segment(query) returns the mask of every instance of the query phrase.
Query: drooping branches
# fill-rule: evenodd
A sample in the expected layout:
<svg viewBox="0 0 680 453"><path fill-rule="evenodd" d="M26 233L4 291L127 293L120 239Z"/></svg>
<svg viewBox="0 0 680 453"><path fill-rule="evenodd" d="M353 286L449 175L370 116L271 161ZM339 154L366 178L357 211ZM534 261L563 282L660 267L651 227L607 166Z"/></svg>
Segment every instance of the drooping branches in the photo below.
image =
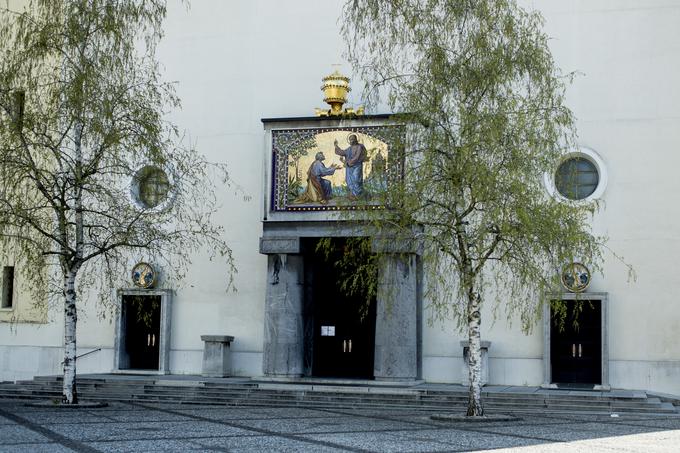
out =
<svg viewBox="0 0 680 453"><path fill-rule="evenodd" d="M587 203L565 203L549 196L543 185L544 174L553 175L563 152L575 144L574 118L565 104L565 83L570 79L559 72L550 53L540 14L523 10L512 0L447 1L443 0L351 0L345 3L343 32L348 44L348 57L365 82L365 91L369 101L386 103L392 111L403 112L394 117L407 125L406 177L404 184L393 184L386 195L391 211L374 217L376 224L409 232L415 223L422 226L423 259L427 280L426 294L434 318L453 316L469 335L471 351L471 403L469 415L481 415L478 372L479 312L482 303L491 297L506 310L509 318L518 314L525 329L530 329L540 305L557 286L558 268L578 257L598 271L603 240L590 233L589 218L598 206Z"/></svg>
<svg viewBox="0 0 680 453"><path fill-rule="evenodd" d="M75 403L75 348L76 296L92 285L98 286L104 301L125 275L128 264L141 255L162 265L168 278L182 276L192 255L204 247L227 263L227 276L234 270L229 248L223 238L222 228L211 221L217 207L214 187L229 182L223 165L212 164L183 142L176 126L166 120L166 113L180 104L172 85L161 80L154 55L166 9L165 0L33 0L23 12L0 10L0 159L2 183L0 194L0 251L16 256L27 282L37 291L56 287L55 295L63 296L66 308L65 367L70 383L64 383L66 401ZM144 188L138 174L149 167L162 176ZM141 198L142 191L153 191L153 203Z"/></svg>

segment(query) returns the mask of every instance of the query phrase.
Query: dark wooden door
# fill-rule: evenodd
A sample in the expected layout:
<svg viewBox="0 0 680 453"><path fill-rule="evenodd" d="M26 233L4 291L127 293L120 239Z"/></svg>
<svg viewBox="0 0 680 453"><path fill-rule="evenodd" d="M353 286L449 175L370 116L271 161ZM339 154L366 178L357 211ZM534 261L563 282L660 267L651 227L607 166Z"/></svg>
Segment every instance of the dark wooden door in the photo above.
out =
<svg viewBox="0 0 680 453"><path fill-rule="evenodd" d="M129 369L159 370L160 334L160 296L123 296L126 329L125 334L125 347L129 360Z"/></svg>
<svg viewBox="0 0 680 453"><path fill-rule="evenodd" d="M342 253L342 241L337 240L338 250L327 257L320 253L313 253L307 256L305 264L313 269L313 280L310 294L312 299L311 304L314 331L313 335L312 374L319 377L373 378L375 337L375 320L376 316L375 301L367 302L365 293L360 292L349 296L342 290L339 274L333 263L339 258L337 254Z"/></svg>
<svg viewBox="0 0 680 453"><path fill-rule="evenodd" d="M601 335L601 302L597 300L586 300L582 301L565 301L567 305L567 315L561 329L554 312L551 317L551 356L552 382L559 384L601 384Z"/></svg>
<svg viewBox="0 0 680 453"><path fill-rule="evenodd" d="M313 373L316 376L363 378L372 378L375 330L375 306L370 307L368 313L362 317L360 301L347 298L330 296L332 297L317 297L316 302Z"/></svg>

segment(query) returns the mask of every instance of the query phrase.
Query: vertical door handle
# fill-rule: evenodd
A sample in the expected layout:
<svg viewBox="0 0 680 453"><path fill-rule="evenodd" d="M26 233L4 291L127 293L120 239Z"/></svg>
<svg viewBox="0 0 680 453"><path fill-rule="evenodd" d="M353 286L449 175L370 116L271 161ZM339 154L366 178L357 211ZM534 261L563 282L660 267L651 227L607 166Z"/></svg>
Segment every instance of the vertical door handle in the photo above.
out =
<svg viewBox="0 0 680 453"><path fill-rule="evenodd" d="M345 353L346 352L347 344L346 340L343 340L343 353Z"/></svg>
<svg viewBox="0 0 680 453"><path fill-rule="evenodd" d="M347 342L349 342L349 351L351 354L352 350L352 341L351 339Z"/></svg>
<svg viewBox="0 0 680 453"><path fill-rule="evenodd" d="M152 334L152 343L151 345L155 347L155 334Z"/></svg>
<svg viewBox="0 0 680 453"><path fill-rule="evenodd" d="M574 344L572 344L572 357L576 357L576 345Z"/></svg>
<svg viewBox="0 0 680 453"><path fill-rule="evenodd" d="M581 358L582 356L582 346L583 345L579 344L578 349L578 357Z"/></svg>
<svg viewBox="0 0 680 453"><path fill-rule="evenodd" d="M151 334L147 334L147 346L150 346L151 340Z"/></svg>

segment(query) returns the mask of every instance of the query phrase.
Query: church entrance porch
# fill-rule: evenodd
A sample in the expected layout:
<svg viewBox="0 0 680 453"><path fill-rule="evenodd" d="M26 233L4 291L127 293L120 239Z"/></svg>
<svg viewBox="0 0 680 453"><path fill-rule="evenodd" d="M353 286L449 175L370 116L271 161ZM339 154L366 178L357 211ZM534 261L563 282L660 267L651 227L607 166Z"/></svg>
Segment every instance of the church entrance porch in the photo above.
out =
<svg viewBox="0 0 680 453"><path fill-rule="evenodd" d="M305 376L348 377L388 381L411 382L420 379L422 338L420 317L421 309L420 268L417 251L413 244L385 241L372 242L371 252L379 255L376 298L365 317L361 312L365 298L340 296L336 286L339 282L333 275L334 270L314 257L313 246L319 238L329 237L341 242L345 237L362 237L361 228L342 228L335 222L305 222L272 222L264 224L264 234L260 242L260 253L268 255L267 290L265 303L263 369L265 376L294 379Z"/></svg>
<svg viewBox="0 0 680 453"><path fill-rule="evenodd" d="M322 250L317 250L318 239L303 240L303 249L305 253L305 327L307 331L305 346L305 374L317 377L336 377L369 379L373 377L374 361L376 304L375 297L369 299L366 287L358 288L350 294L342 289L342 282L352 275L346 275L357 271L362 263L352 263L351 269L342 268L336 264L342 257L343 249L348 245L346 240L340 238L332 240L332 249L328 255Z"/></svg>

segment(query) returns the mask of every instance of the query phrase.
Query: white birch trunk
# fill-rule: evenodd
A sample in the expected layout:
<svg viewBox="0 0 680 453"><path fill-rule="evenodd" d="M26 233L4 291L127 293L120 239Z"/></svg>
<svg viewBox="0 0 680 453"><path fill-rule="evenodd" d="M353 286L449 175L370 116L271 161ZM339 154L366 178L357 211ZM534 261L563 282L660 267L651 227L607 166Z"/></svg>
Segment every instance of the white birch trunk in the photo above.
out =
<svg viewBox="0 0 680 453"><path fill-rule="evenodd" d="M468 331L469 351L468 355L469 359L469 381L470 383L467 416L481 416L484 414L481 395L482 384L481 379L481 336L480 332L481 320L481 298L471 290L468 295Z"/></svg>
<svg viewBox="0 0 680 453"><path fill-rule="evenodd" d="M82 189L82 124L78 121L75 126L75 135L74 139L75 151L74 205L75 211L75 262L64 275L65 318L64 365L63 390L63 404L78 404L76 385L76 334L77 316L75 282L83 254L84 239L83 222Z"/></svg>
<svg viewBox="0 0 680 453"><path fill-rule="evenodd" d="M63 392L62 403L67 404L77 404L76 379L76 332L77 316L76 303L75 280L76 275L75 271L71 270L64 275L64 336Z"/></svg>

